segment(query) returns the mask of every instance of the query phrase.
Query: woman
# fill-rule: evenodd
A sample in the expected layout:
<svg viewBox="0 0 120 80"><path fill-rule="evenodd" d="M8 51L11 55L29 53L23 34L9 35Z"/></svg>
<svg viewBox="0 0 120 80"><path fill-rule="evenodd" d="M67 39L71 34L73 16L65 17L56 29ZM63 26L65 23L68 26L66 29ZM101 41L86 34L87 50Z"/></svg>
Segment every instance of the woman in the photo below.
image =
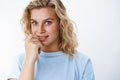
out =
<svg viewBox="0 0 120 80"><path fill-rule="evenodd" d="M25 43L25 53L18 56L16 62L14 63L14 67L9 78L9 80L56 80L94 80L94 73L92 68L92 64L89 58L82 54L76 50L75 49L77 45L77 42L75 34L73 31L73 25L67 15L66 10L63 4L60 0L32 0L26 8L25 8L23 16L21 20L22 23L24 27L24 32L26 36Z"/></svg>

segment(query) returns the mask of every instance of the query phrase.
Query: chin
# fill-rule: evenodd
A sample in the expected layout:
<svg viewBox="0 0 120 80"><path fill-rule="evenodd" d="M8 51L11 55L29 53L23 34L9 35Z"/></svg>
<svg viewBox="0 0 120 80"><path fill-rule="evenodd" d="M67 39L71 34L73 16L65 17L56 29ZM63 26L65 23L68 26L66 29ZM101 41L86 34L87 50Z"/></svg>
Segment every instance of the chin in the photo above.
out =
<svg viewBox="0 0 120 80"><path fill-rule="evenodd" d="M46 42L42 42L43 47L44 46L48 46L49 44Z"/></svg>

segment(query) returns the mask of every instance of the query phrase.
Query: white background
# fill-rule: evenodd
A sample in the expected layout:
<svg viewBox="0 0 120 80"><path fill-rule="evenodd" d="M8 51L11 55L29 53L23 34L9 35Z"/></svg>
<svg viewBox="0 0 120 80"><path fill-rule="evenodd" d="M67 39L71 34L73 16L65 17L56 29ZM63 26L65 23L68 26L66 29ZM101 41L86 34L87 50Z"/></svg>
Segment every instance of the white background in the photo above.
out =
<svg viewBox="0 0 120 80"><path fill-rule="evenodd" d="M78 28L76 32L78 36L79 40L79 45L78 49L83 52L91 58L93 64L96 80L120 80L120 32L120 0L62 0L65 5L66 6L69 17L76 23ZM23 10L25 6L28 2L30 0L23 0L25 1L17 0L0 0L0 80L4 80L8 73L11 67L11 63L13 59L14 56L23 52L24 50L24 37L20 23L20 19L22 15Z"/></svg>

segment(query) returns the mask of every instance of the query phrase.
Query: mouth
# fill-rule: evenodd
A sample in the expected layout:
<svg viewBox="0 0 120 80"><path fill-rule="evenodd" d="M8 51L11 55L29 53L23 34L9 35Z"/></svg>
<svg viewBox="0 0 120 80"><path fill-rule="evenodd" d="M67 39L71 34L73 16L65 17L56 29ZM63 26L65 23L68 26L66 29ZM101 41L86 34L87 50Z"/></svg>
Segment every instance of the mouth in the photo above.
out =
<svg viewBox="0 0 120 80"><path fill-rule="evenodd" d="M46 41L49 36L47 35L45 36L39 36L38 40L39 38L39 41L43 42Z"/></svg>

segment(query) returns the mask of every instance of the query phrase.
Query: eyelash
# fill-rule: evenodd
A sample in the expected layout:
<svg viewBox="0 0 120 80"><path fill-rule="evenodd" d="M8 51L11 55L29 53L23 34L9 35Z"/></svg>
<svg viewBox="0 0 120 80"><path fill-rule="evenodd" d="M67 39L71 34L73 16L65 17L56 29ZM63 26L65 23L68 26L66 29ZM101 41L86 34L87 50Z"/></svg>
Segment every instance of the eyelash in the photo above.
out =
<svg viewBox="0 0 120 80"><path fill-rule="evenodd" d="M48 26L52 24L52 21L46 21L45 20L44 25ZM30 24L35 26L35 25L39 24L35 21L31 21L31 23Z"/></svg>
<svg viewBox="0 0 120 80"><path fill-rule="evenodd" d="M49 25L52 24L52 21L47 21L46 20L45 25Z"/></svg>
<svg viewBox="0 0 120 80"><path fill-rule="evenodd" d="M37 25L37 22L33 21L32 20L31 25Z"/></svg>

